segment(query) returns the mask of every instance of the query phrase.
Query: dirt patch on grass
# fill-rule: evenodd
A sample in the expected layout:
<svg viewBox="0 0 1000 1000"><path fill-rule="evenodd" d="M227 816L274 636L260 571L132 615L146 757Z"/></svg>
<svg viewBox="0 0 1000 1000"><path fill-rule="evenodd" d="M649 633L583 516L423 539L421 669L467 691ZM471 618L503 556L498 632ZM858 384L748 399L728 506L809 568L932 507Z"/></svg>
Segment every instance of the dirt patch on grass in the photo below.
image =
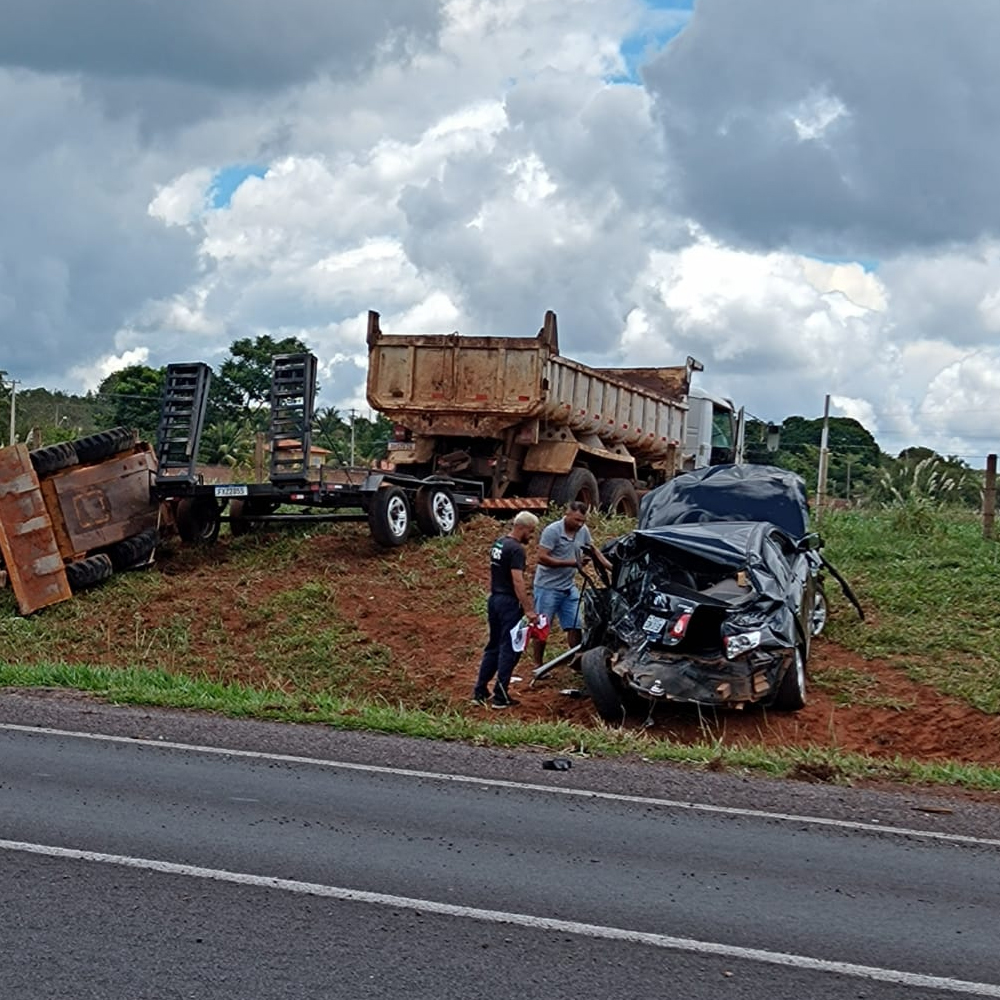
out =
<svg viewBox="0 0 1000 1000"><path fill-rule="evenodd" d="M486 631L484 617L490 543L506 529L490 519L479 517L450 539L417 539L396 550L379 550L363 524L343 524L305 536L226 537L209 550L168 547L161 555L151 586L134 586L134 607L121 587L114 594L119 607L112 616L101 616L102 594L83 595L95 613L89 630L81 628L57 655L69 662L133 665L137 662L301 694L337 689L345 675L322 671L324 650L305 652L282 648L281 635L337 627L331 658L351 663L351 694L376 696L412 708L447 709L482 717L492 713L468 703ZM648 736L682 742L710 740L727 745L830 747L872 755L1000 765L1000 720L912 681L892 662L862 659L821 636L815 643L810 668L813 679L808 707L792 715L755 709L712 714L682 707L658 707ZM578 673L560 666L532 686L530 660L524 658L515 695L522 703L501 719L563 721L599 726L590 699L562 693L582 687ZM300 604L307 605L316 622L295 620ZM553 636L549 656L564 648L561 636ZM303 599L287 593L306 587ZM529 548L529 571L535 563Z"/></svg>

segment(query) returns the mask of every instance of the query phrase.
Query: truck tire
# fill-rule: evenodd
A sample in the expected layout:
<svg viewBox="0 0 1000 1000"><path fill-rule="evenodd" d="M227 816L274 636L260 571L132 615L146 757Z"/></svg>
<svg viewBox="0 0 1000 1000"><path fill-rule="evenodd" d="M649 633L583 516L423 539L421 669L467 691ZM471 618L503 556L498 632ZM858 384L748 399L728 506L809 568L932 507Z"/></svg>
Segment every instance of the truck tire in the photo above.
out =
<svg viewBox="0 0 1000 1000"><path fill-rule="evenodd" d="M215 500L209 497L183 498L177 505L175 513L175 521L180 538L185 542L200 544L212 544L218 539L220 524L220 510Z"/></svg>
<svg viewBox="0 0 1000 1000"><path fill-rule="evenodd" d="M117 427L112 429L74 440L72 443L81 464L95 463L121 452L132 448L136 442L137 436L131 429L124 427Z"/></svg>
<svg viewBox="0 0 1000 1000"><path fill-rule="evenodd" d="M114 570L119 571L140 568L149 564L158 540L158 534L156 528L149 528L109 547L108 552Z"/></svg>
<svg viewBox="0 0 1000 1000"><path fill-rule="evenodd" d="M411 519L409 502L403 490L397 487L378 488L371 501L368 514L368 519L370 531L376 543L384 547L397 547L403 544L409 535Z"/></svg>
<svg viewBox="0 0 1000 1000"><path fill-rule="evenodd" d="M420 488L417 492L414 503L414 514L417 525L421 532L429 537L446 536L453 534L456 529L459 519L458 509L452 492L445 485L428 485Z"/></svg>
<svg viewBox="0 0 1000 1000"><path fill-rule="evenodd" d="M580 467L575 467L568 474L555 477L550 494L551 503L560 507L574 501L580 501L584 503L591 509L596 509L599 503L600 495L596 478L590 470Z"/></svg>
<svg viewBox="0 0 1000 1000"><path fill-rule="evenodd" d="M608 649L602 645L583 652L580 663L582 675L598 714L604 722L621 727L625 716L625 708L617 685L608 664Z"/></svg>
<svg viewBox="0 0 1000 1000"><path fill-rule="evenodd" d="M633 484L629 480L621 478L604 480L599 487L600 507L601 511L613 515L633 517L638 516L639 501L637 492Z"/></svg>
<svg viewBox="0 0 1000 1000"><path fill-rule="evenodd" d="M74 593L94 586L112 576L113 568L110 557L103 552L83 559L66 564L65 571L70 588Z"/></svg>
<svg viewBox="0 0 1000 1000"><path fill-rule="evenodd" d="M42 475L48 474L77 464L79 460L73 444L69 442L60 442L60 443L29 451L29 457L37 474Z"/></svg>

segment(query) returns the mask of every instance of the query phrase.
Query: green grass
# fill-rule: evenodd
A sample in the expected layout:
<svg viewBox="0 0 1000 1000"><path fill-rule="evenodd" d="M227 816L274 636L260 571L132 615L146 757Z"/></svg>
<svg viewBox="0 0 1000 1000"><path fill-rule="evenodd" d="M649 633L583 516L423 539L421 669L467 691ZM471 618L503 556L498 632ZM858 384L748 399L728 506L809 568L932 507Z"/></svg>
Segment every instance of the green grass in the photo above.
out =
<svg viewBox="0 0 1000 1000"><path fill-rule="evenodd" d="M232 717L248 717L274 721L322 723L343 729L362 730L423 738L466 741L474 744L512 747L527 746L568 755L613 757L626 755L717 770L747 771L774 776L804 776L847 785L863 779L954 786L980 791L1000 792L1000 770L975 765L926 763L904 758L876 759L825 748L793 747L777 749L727 747L714 740L685 746L650 737L642 731L579 726L566 723L524 723L514 719L486 722L453 712L435 713L411 710L389 700L360 701L318 693L305 697L276 689L258 689L155 670L106 668L44 664L27 667L0 664L0 686L73 688L113 702L216 712Z"/></svg>
<svg viewBox="0 0 1000 1000"><path fill-rule="evenodd" d="M997 576L1000 571L1000 544L983 539L979 519L966 512L907 507L878 512L835 512L825 515L821 526L826 545L824 553L848 580L866 608L869 620L861 627L833 581L828 581L828 592L834 612L827 634L840 644L867 657L891 658L902 665L912 679L932 686L990 714L1000 712L1000 622L997 618Z"/></svg>

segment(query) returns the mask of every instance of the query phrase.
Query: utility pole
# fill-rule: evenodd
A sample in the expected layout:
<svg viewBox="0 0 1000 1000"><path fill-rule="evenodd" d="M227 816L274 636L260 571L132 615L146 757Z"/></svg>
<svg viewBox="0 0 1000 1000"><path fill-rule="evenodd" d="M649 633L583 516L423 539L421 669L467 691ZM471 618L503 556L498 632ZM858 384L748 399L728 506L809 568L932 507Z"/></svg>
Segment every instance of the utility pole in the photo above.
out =
<svg viewBox="0 0 1000 1000"><path fill-rule="evenodd" d="M350 466L353 468L355 464L355 423L356 411L352 408L350 411L350 428L351 432L350 445Z"/></svg>
<svg viewBox="0 0 1000 1000"><path fill-rule="evenodd" d="M16 393L16 388L20 381L12 378L6 380L10 387L10 410L9 433L9 445L15 445L15 425L16 405L15 401ZM0 386L4 380L0 377Z"/></svg>
<svg viewBox="0 0 1000 1000"><path fill-rule="evenodd" d="M820 447L818 478L817 488L816 511L817 523L819 522L826 497L827 475L829 457L828 444L828 430L830 397L828 393L825 398L824 414Z"/></svg>

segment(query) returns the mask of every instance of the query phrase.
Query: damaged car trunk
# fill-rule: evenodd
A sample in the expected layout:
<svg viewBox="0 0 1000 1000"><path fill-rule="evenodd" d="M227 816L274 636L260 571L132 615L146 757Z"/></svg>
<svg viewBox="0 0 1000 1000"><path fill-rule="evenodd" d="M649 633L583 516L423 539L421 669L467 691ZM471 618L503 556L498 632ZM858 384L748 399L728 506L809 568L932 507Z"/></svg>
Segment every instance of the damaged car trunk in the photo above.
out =
<svg viewBox="0 0 1000 1000"><path fill-rule="evenodd" d="M806 674L812 638L824 627L826 616L823 570L840 577L820 554L821 540L809 531L804 483L793 473L765 466L719 466L679 477L644 497L637 529L606 547L613 569L605 587L585 589L583 675L598 712L605 721L620 723L627 712L670 701L729 708L760 704L791 712L805 706ZM858 604L841 579L849 599Z"/></svg>

